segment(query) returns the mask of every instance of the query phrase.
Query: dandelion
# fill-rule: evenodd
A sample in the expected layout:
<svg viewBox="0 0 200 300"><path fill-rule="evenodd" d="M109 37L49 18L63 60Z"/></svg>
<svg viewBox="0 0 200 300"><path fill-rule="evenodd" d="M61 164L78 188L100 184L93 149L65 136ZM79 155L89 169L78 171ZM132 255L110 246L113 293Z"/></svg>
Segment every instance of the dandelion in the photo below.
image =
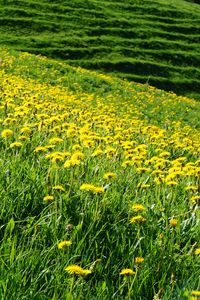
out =
<svg viewBox="0 0 200 300"><path fill-rule="evenodd" d="M14 118L9 118L9 117L5 119L3 123L3 125L14 124L17 120Z"/></svg>
<svg viewBox="0 0 200 300"><path fill-rule="evenodd" d="M137 273L132 270L133 269L125 268L127 269L122 269L120 273L118 274L125 276L133 276Z"/></svg>
<svg viewBox="0 0 200 300"><path fill-rule="evenodd" d="M73 242L65 240L63 241L59 243L58 243L57 247L58 245L58 249L64 249L70 246L72 243Z"/></svg>
<svg viewBox="0 0 200 300"><path fill-rule="evenodd" d="M200 296L200 291L194 290L192 290L191 294L195 296Z"/></svg>
<svg viewBox="0 0 200 300"><path fill-rule="evenodd" d="M100 149L98 149L94 151L91 155L91 157L96 157L101 155L102 153L103 155L103 151Z"/></svg>
<svg viewBox="0 0 200 300"><path fill-rule="evenodd" d="M55 148L55 145L50 144L45 146L47 150L51 150Z"/></svg>
<svg viewBox="0 0 200 300"><path fill-rule="evenodd" d="M99 193L104 193L104 191L105 191L103 187L99 187L95 186L92 184L82 184L80 188L80 190L93 192L94 193L101 194Z"/></svg>
<svg viewBox="0 0 200 300"><path fill-rule="evenodd" d="M53 187L53 190L60 191L60 192L64 192L65 190L63 186L61 185L57 185Z"/></svg>
<svg viewBox="0 0 200 300"><path fill-rule="evenodd" d="M49 142L51 144L56 144L64 141L63 140L63 139L58 137L54 137L50 139Z"/></svg>
<svg viewBox="0 0 200 300"><path fill-rule="evenodd" d="M162 183L164 183L164 178L159 176L157 177L155 177L154 180L155 184L160 185Z"/></svg>
<svg viewBox="0 0 200 300"><path fill-rule="evenodd" d="M93 192L94 190L94 193L100 194L105 192L104 188L102 187L94 187Z"/></svg>
<svg viewBox="0 0 200 300"><path fill-rule="evenodd" d="M148 184L143 183L139 183L137 187L141 189L146 189L150 187L150 185Z"/></svg>
<svg viewBox="0 0 200 300"><path fill-rule="evenodd" d="M81 145L77 144L76 144L72 146L72 150L77 151L77 150L81 150Z"/></svg>
<svg viewBox="0 0 200 300"><path fill-rule="evenodd" d="M140 204L133 204L132 209L132 210L137 212L142 211L144 211L146 209L144 205Z"/></svg>
<svg viewBox="0 0 200 300"><path fill-rule="evenodd" d="M45 203L50 203L54 200L54 196L50 195L48 195L44 197L43 200Z"/></svg>
<svg viewBox="0 0 200 300"><path fill-rule="evenodd" d="M77 265L69 265L71 266L67 266L65 269L69 274L74 275L78 275L84 277L91 274L92 272L92 271L88 269L84 269L81 267Z"/></svg>
<svg viewBox="0 0 200 300"><path fill-rule="evenodd" d="M39 146L34 149L34 153L37 153L35 154L43 152L47 150L46 147L42 146Z"/></svg>
<svg viewBox="0 0 200 300"><path fill-rule="evenodd" d="M52 154L51 162L54 163L62 162L64 159L61 155L57 154L53 155Z"/></svg>
<svg viewBox="0 0 200 300"><path fill-rule="evenodd" d="M195 253L194 251L195 255L200 255L200 248L195 249Z"/></svg>
<svg viewBox="0 0 200 300"><path fill-rule="evenodd" d="M149 168L140 167L136 168L136 171L139 173L146 173L151 172L151 169Z"/></svg>
<svg viewBox="0 0 200 300"><path fill-rule="evenodd" d="M94 186L91 184L82 184L80 188L80 190L87 191L92 191Z"/></svg>
<svg viewBox="0 0 200 300"><path fill-rule="evenodd" d="M81 151L77 151L74 153L73 154L71 157L72 162L74 160L81 160L85 157L84 153L81 152Z"/></svg>
<svg viewBox="0 0 200 300"><path fill-rule="evenodd" d="M124 168L128 166L132 166L133 165L133 161L131 160L127 160L123 162L121 166L124 167Z"/></svg>
<svg viewBox="0 0 200 300"><path fill-rule="evenodd" d="M10 148L21 148L22 147L22 143L20 142L16 142L18 141L14 142L10 144Z"/></svg>
<svg viewBox="0 0 200 300"><path fill-rule="evenodd" d="M195 204L200 200L200 196L197 195L192 197L191 196L190 201L194 204Z"/></svg>
<svg viewBox="0 0 200 300"><path fill-rule="evenodd" d="M108 180L114 178L116 178L116 174L111 172L107 172L109 173L105 173L103 177L104 179Z"/></svg>
<svg viewBox="0 0 200 300"><path fill-rule="evenodd" d="M23 127L22 129L21 127L20 133L24 133L29 135L30 134L32 133L31 129L28 127Z"/></svg>
<svg viewBox="0 0 200 300"><path fill-rule="evenodd" d="M135 263L137 264L141 264L144 260L144 258L142 257L135 257Z"/></svg>
<svg viewBox="0 0 200 300"><path fill-rule="evenodd" d="M69 168L74 167L80 164L82 162L79 160L74 158L72 159L67 160L64 164L64 168Z"/></svg>
<svg viewBox="0 0 200 300"><path fill-rule="evenodd" d="M137 223L141 223L145 221L146 220L143 216L139 215L135 216L130 219L130 222L134 224Z"/></svg>
<svg viewBox="0 0 200 300"><path fill-rule="evenodd" d="M69 265L71 266L67 266L65 269L67 272L68 270L68 273L75 275L82 275L83 270L84 269L77 265Z"/></svg>
<svg viewBox="0 0 200 300"><path fill-rule="evenodd" d="M64 154L61 152L54 152L49 154L48 153L45 157L46 159L50 159L52 162L56 162L63 161L64 159Z"/></svg>
<svg viewBox="0 0 200 300"><path fill-rule="evenodd" d="M166 151L162 152L158 155L160 156L158 157L165 158L170 156L170 152Z"/></svg>
<svg viewBox="0 0 200 300"><path fill-rule="evenodd" d="M176 186L178 183L174 181L167 181L166 184L168 186Z"/></svg>
<svg viewBox="0 0 200 300"><path fill-rule="evenodd" d="M9 129L6 129L1 132L1 136L4 138L7 138L13 135L13 131Z"/></svg>
<svg viewBox="0 0 200 300"><path fill-rule="evenodd" d="M30 140L30 137L28 136L22 135L18 137L19 140L24 141Z"/></svg>
<svg viewBox="0 0 200 300"><path fill-rule="evenodd" d="M194 191L198 190L198 186L190 185L192 186L188 186L184 189L188 190L190 190Z"/></svg>
<svg viewBox="0 0 200 300"><path fill-rule="evenodd" d="M172 227L176 227L178 223L178 220L176 219L171 219L169 222Z"/></svg>

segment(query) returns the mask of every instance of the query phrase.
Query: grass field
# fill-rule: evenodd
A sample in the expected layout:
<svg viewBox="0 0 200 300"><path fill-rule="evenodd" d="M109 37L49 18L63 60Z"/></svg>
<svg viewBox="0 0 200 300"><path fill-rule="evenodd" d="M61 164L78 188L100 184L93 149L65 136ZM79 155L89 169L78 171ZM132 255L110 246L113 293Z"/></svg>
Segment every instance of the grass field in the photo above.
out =
<svg viewBox="0 0 200 300"><path fill-rule="evenodd" d="M147 82L151 85L183 95L199 98L200 76L200 7L198 1L170 0L158 0L110 1L106 0L102 1L90 0L85 1L77 0L69 1L5 0L0 2L0 44L18 49L61 59L75 66L81 66L86 68L114 73L118 76L143 83Z"/></svg>
<svg viewBox="0 0 200 300"><path fill-rule="evenodd" d="M1 49L0 74L1 87L0 92L0 191L1 195L0 208L1 263L0 268L0 298L5 300L86 299L180 300L199 300L200 288L199 278L200 272L199 256L200 252L199 238L200 162L200 102L156 89L148 85L137 84L107 75L69 66L62 62L24 53Z"/></svg>

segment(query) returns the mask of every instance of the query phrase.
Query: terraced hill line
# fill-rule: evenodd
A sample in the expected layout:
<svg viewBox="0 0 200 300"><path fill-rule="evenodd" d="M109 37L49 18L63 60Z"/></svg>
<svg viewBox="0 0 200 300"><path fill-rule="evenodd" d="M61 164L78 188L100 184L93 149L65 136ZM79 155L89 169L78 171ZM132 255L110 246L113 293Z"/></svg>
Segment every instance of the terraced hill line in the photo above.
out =
<svg viewBox="0 0 200 300"><path fill-rule="evenodd" d="M89 0L84 2L79 0L70 1L21 1L4 1L4 5L0 5L0 45L8 45L14 48L38 54L40 53L52 57L62 59L75 66L80 66L117 74L121 77L142 82L146 82L166 90L172 90L179 94L188 95L199 98L200 78L199 74L200 48L200 5L182 0L172 1L155 0L151 1L144 0L132 1L101 1Z"/></svg>

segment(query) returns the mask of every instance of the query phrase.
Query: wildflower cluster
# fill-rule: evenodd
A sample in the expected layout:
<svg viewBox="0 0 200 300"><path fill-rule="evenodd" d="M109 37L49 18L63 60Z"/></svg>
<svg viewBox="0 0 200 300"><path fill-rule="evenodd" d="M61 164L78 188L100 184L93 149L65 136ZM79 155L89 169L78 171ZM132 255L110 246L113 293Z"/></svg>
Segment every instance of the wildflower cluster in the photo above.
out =
<svg viewBox="0 0 200 300"><path fill-rule="evenodd" d="M200 132L193 119L187 122L186 107L188 112L199 109L199 104L193 100L160 91L149 86L148 92L145 87L79 68L73 68L60 63L48 73L50 77L41 76L36 79L29 78L28 64L33 58L30 54L22 53L17 59L4 51L5 70L0 69L1 90L0 123L1 155L0 162L1 172L2 214L5 230L5 243L3 257L6 270L12 268L12 278L16 266L27 264L27 271L37 265L38 270L34 269L42 288L49 279L52 285L49 294L40 297L60 297L59 288L68 288L61 276L65 265L65 275L72 283L70 293L75 289L93 291L100 288L104 299L126 297L126 292L129 288L129 299L154 296L155 288L163 284L163 290L171 293L171 276L177 279L177 290L187 282L194 286L197 272L196 263L200 253L198 242L198 211L200 196L199 186L200 166ZM42 73L50 66L44 57L34 57ZM31 256L35 252L39 263L29 264L27 251L20 261L20 253L25 247ZM95 85L87 90L88 78L106 85L105 90L95 90ZM17 276L22 279L22 290L29 280L28 275L23 278L24 271ZM68 68L63 77L58 75L61 68ZM89 278L88 283L78 286L82 278ZM24 238L22 247L17 248L17 241ZM59 275L52 275L52 264ZM22 62L26 58L26 63L22 68L18 61ZM193 290L191 296L198 297L197 291ZM16 227L16 238L11 239ZM113 295L105 294L109 289ZM80 265L91 267L83 269ZM87 276L94 272L96 276ZM34 285L39 287L32 277ZM66 272L74 277L66 276ZM14 217L17 221L14 227ZM101 264L95 263L101 260Z"/></svg>

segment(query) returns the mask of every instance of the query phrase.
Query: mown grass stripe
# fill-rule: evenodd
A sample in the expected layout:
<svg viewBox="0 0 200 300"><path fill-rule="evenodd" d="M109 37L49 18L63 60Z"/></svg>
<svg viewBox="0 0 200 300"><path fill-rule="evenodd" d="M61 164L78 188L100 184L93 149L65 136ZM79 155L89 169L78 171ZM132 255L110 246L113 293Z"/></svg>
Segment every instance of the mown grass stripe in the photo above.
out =
<svg viewBox="0 0 200 300"><path fill-rule="evenodd" d="M89 68L88 61L97 60L102 61L99 66L104 64L104 71L108 60L124 62L124 67L120 68L118 63L112 64L112 68L116 67L115 72L124 70L124 75L131 75L126 71L128 67L124 57L131 61L134 57L138 61L144 60L154 64L155 70L147 65L147 69L162 77L170 82L177 78L191 78L191 68L183 69L179 67L193 66L194 81L199 73L199 58L200 48L199 44L200 28L200 11L199 6L182 0L173 1L169 0L164 2L160 0L148 1L129 1L125 3L121 1L100 1L92 0L84 2L79 0L67 1L27 1L18 1L5 1L4 5L0 5L1 16L0 43L10 45L18 49L30 50L37 54L40 48L42 54L55 57L83 64L84 59ZM141 67L141 74L138 74L139 67L135 75L145 76ZM168 70L163 66L168 64ZM134 73L134 68L130 71Z"/></svg>

